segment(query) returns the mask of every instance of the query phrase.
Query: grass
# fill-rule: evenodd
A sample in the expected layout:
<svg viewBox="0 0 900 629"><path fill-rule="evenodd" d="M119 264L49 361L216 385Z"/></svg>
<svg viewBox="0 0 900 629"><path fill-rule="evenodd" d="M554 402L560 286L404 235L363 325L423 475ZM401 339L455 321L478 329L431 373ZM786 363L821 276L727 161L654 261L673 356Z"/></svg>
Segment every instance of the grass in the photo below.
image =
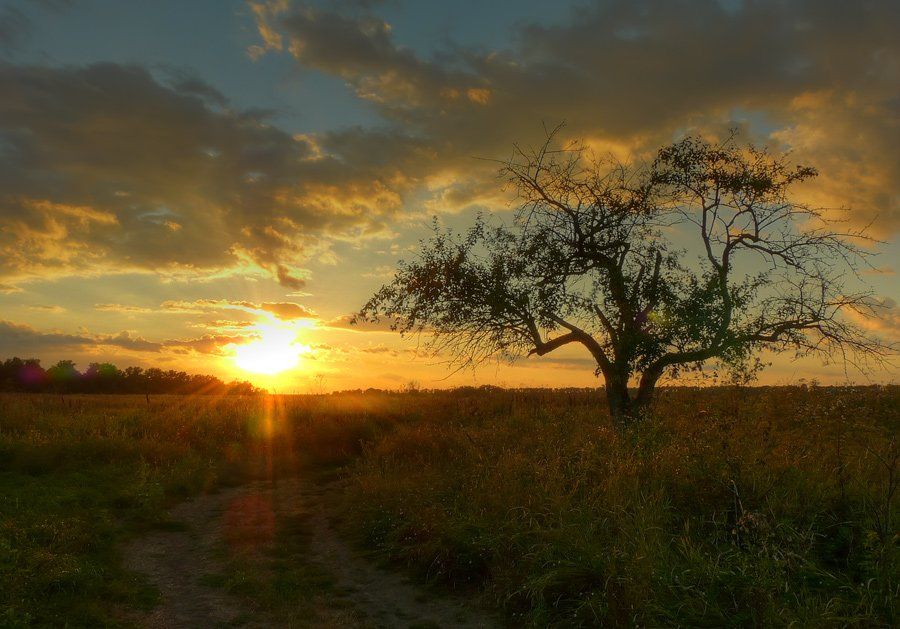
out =
<svg viewBox="0 0 900 629"><path fill-rule="evenodd" d="M483 410L478 403L451 418L402 426L370 447L354 466L345 502L363 544L418 571L423 578L463 589L487 589L491 599L516 625L769 626L888 626L897 624L898 576L898 414L900 395L897 388L837 389L784 388L662 392L653 419L622 438L613 433L595 402L576 396L515 400L507 411Z"/></svg>
<svg viewBox="0 0 900 629"><path fill-rule="evenodd" d="M231 401L199 409L195 403L175 398L141 406L138 399L113 396L68 398L8 395L0 398L0 570L0 626L102 626L119 624L119 611L129 606L147 607L155 601L153 592L121 569L116 543L125 535L150 526L165 525L165 506L212 486L228 476L227 454L230 444L244 441L246 410Z"/></svg>
<svg viewBox="0 0 900 629"><path fill-rule="evenodd" d="M278 519L272 541L261 549L253 539L244 540L246 544L232 542L217 549L225 567L216 574L207 575L206 582L248 601L251 608L265 615L276 626L288 628L338 626L365 627L365 619L349 603L325 567L310 561L311 528L308 513L297 513Z"/></svg>
<svg viewBox="0 0 900 629"><path fill-rule="evenodd" d="M388 408L372 413L372 400L315 398L180 396L157 396L148 404L143 396L67 396L0 394L0 627L91 627L131 625L128 609L152 607L157 597L148 585L121 568L120 541L150 528L174 526L165 516L168 507L190 496L250 480L290 474L311 466L322 468L344 463L361 451L362 443L402 418ZM300 577L287 574L282 581Z"/></svg>
<svg viewBox="0 0 900 629"><path fill-rule="evenodd" d="M341 468L343 530L365 550L409 569L434 585L478 593L516 626L676 625L689 626L889 626L898 624L898 506L900 459L897 440L900 387L840 388L794 387L767 389L663 390L652 419L624 436L615 435L595 391L484 391L284 397L161 397L103 396L0 395L0 626L128 626L130 610L154 605L154 590L120 567L119 542L145 529L167 526L166 507L194 494L253 479L296 474L300 470ZM301 563L308 534L302 516L279 525L274 559L263 571L236 558L225 573L205 578L286 618L308 612L298 593L329 593L329 576Z"/></svg>

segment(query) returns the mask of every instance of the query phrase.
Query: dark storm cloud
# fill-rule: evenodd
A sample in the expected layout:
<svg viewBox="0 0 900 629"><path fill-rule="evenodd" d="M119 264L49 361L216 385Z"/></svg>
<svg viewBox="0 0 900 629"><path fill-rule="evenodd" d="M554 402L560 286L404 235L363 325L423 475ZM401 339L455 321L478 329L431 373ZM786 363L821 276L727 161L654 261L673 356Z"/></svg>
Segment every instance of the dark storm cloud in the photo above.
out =
<svg viewBox="0 0 900 629"><path fill-rule="evenodd" d="M258 12L262 32L279 32L277 42L306 66L343 78L359 97L373 102L385 118L398 124L398 137L416 136L439 157L428 165L433 169L474 169L470 156L502 157L513 140L532 141L542 120L553 124L565 118L569 132L633 150L655 145L682 131L718 129L749 114L765 121L755 129L763 140L794 150L796 158L820 164L822 172L816 196L828 205L853 204L863 222L878 215L881 231L894 230L900 221L897 181L900 176L900 158L895 148L900 141L900 38L900 3L885 1L850 3L833 0L800 2L638 1L594 2L575 11L569 20L558 26L524 25L512 50L486 51L458 47L428 60L399 44L389 25L369 12L337 12L303 6L287 12ZM460 187L471 187L463 175Z"/></svg>
<svg viewBox="0 0 900 629"><path fill-rule="evenodd" d="M172 86L162 85L144 68L111 64L58 68L2 64L0 70L0 280L9 285L28 277L138 270L202 273L249 264L264 268L286 286L297 288L304 284L300 265L320 244L322 235L373 233L382 227L383 218L399 210L397 166L346 162L338 145L324 154L314 139L292 136L268 124L259 114L228 110L216 92L195 78L183 77Z"/></svg>

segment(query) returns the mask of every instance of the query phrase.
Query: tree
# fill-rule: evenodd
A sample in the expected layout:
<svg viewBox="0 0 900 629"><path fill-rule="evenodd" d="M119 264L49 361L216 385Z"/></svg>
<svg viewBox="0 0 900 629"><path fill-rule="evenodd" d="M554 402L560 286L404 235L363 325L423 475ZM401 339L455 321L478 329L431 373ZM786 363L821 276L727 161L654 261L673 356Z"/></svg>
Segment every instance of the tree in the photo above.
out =
<svg viewBox="0 0 900 629"><path fill-rule="evenodd" d="M596 373L603 376L611 416L620 430L643 414L660 380L713 362L713 366L748 367L762 349L820 355L864 366L869 359L883 360L892 350L843 314L873 315L879 305L855 274L870 254L863 231L848 228L826 211L792 200L790 188L817 175L812 167L790 165L785 158L752 146L738 146L733 137L716 144L693 136L660 149L651 163L629 164L597 159L577 143L557 149L557 128L537 150L517 149L500 171L519 201L511 227L482 215L465 234L455 235L436 226L414 262L401 263L393 281L380 289L357 314L356 320L376 321L385 316L402 333L428 333L433 351L449 356L456 365L473 365L491 357L542 356L571 343L583 346L596 363Z"/></svg>
<svg viewBox="0 0 900 629"><path fill-rule="evenodd" d="M147 393L147 383L143 368L136 366L129 366L124 369L122 373L123 388L125 392L134 393Z"/></svg>
<svg viewBox="0 0 900 629"><path fill-rule="evenodd" d="M17 357L13 357L5 360L0 365L0 384L4 390L15 390L19 387L20 381L19 375L24 367L25 361Z"/></svg>
<svg viewBox="0 0 900 629"><path fill-rule="evenodd" d="M22 359L14 357L0 362L0 390L9 391L21 390L26 391L40 390L46 383L46 373L40 364L40 360L33 358Z"/></svg>
<svg viewBox="0 0 900 629"><path fill-rule="evenodd" d="M81 381L81 388L87 392L100 393L107 393L121 391L122 387L124 374L114 364L108 363L95 363L90 363L86 371L82 374Z"/></svg>
<svg viewBox="0 0 900 629"><path fill-rule="evenodd" d="M74 362L70 360L60 360L58 363L46 370L46 375L52 390L61 393L66 393L71 392L76 389L80 381L81 375L77 370Z"/></svg>

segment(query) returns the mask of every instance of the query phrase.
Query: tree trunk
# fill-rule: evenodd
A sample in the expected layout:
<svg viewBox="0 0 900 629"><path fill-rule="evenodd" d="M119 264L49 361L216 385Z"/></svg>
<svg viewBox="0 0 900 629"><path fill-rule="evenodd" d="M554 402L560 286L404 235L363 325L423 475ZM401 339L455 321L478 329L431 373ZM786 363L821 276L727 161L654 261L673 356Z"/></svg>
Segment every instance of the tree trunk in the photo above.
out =
<svg viewBox="0 0 900 629"><path fill-rule="evenodd" d="M607 400L614 427L620 434L635 422L644 418L646 412L652 400L658 376L651 373L646 373L642 376L636 396L632 397L628 389L628 374L610 374L606 379L605 385Z"/></svg>
<svg viewBox="0 0 900 629"><path fill-rule="evenodd" d="M642 412L648 409L652 401L655 394L655 387L662 374L662 369L651 369L643 372L639 385L636 398L636 401Z"/></svg>
<svg viewBox="0 0 900 629"><path fill-rule="evenodd" d="M614 428L621 434L635 419L634 415L633 402L630 396L627 385L629 379L620 375L615 375L606 378L605 388L608 405Z"/></svg>

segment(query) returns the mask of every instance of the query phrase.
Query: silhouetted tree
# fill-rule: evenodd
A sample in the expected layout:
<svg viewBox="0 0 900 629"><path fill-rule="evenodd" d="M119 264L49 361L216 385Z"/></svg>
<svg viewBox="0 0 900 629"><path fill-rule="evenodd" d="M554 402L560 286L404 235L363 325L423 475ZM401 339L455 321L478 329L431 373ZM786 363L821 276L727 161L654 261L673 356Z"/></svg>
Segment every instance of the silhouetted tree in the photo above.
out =
<svg viewBox="0 0 900 629"><path fill-rule="evenodd" d="M146 393L146 379L144 374L144 370L140 367L135 366L131 366L124 369L122 373L123 386L124 390L130 393Z"/></svg>
<svg viewBox="0 0 900 629"><path fill-rule="evenodd" d="M633 165L597 160L577 144L554 149L555 130L538 150L517 149L500 171L520 200L513 225L493 224L481 216L469 231L459 236L437 228L414 262L400 264L393 282L381 288L361 310L356 320L387 318L403 333L429 333L434 351L449 355L457 365L470 365L494 356L544 355L569 344L583 345L596 362L596 373L604 378L610 412L619 429L643 414L660 379L714 360L720 365L748 368L761 348L846 359L883 358L891 349L840 315L850 310L869 316L877 306L868 291L854 289L855 271L869 253L859 245L863 232L841 228L826 212L792 200L787 194L792 185L815 177L814 168L791 165L761 149L689 138L660 149L651 164ZM697 259L688 258L683 246L692 247Z"/></svg>
<svg viewBox="0 0 900 629"><path fill-rule="evenodd" d="M46 373L40 364L40 360L34 358L24 359L13 357L0 363L0 390L14 390L37 391L45 387L47 378Z"/></svg>
<svg viewBox="0 0 900 629"><path fill-rule="evenodd" d="M86 392L99 393L123 392L123 373L114 365L110 363L90 363L82 378L82 390Z"/></svg>
<svg viewBox="0 0 900 629"><path fill-rule="evenodd" d="M78 371L74 362L70 360L62 360L45 371L41 368L39 359L22 359L15 357L0 362L0 391L71 393L147 393L170 394L221 394L252 395L261 393L260 389L247 382L232 382L228 384L211 375L190 374L180 371L151 368L145 371L139 367L131 367L121 370L111 363L91 363L83 374Z"/></svg>
<svg viewBox="0 0 900 629"><path fill-rule="evenodd" d="M46 371L49 386L52 391L62 393L76 392L80 382L81 375L77 370L73 361L69 360L61 360Z"/></svg>

